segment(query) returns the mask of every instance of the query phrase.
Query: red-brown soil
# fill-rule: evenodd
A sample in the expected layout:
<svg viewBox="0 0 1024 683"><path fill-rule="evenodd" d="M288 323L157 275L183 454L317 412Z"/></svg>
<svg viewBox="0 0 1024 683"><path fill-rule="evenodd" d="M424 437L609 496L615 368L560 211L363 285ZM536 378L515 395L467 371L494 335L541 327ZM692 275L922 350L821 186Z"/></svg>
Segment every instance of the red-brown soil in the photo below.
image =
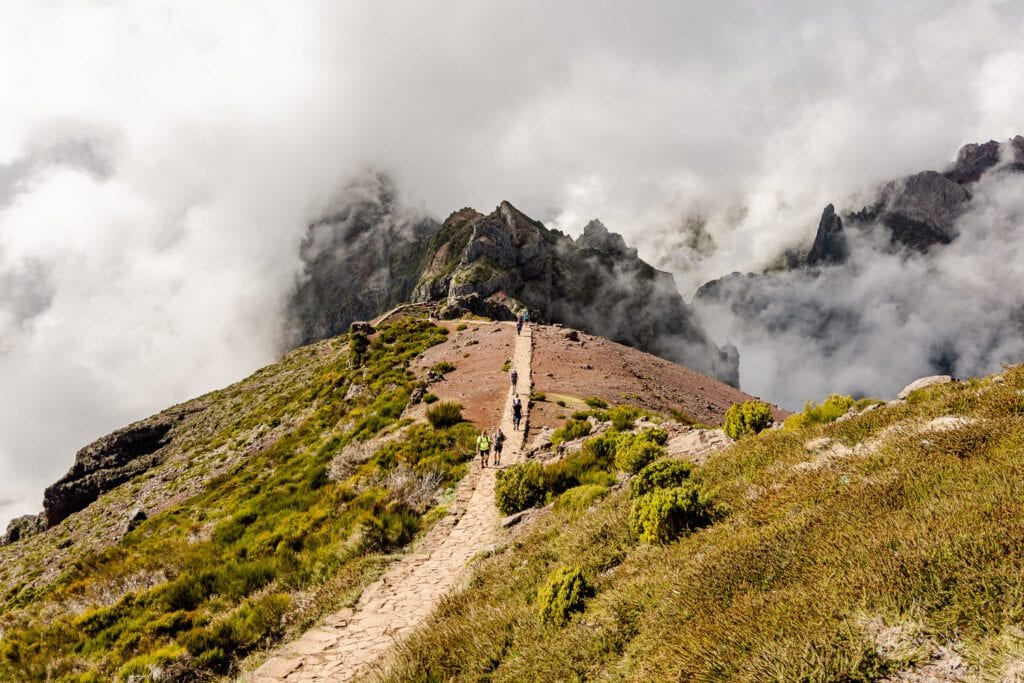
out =
<svg viewBox="0 0 1024 683"><path fill-rule="evenodd" d="M558 326L534 325L534 346L532 367L534 391L545 394L545 401L531 405L530 423L534 427L558 427L574 411L588 409L582 400L593 395L611 404L627 404L664 414L673 409L681 411L697 422L721 426L726 411L732 404L757 398L693 370L627 346ZM773 414L778 421L790 414L774 407ZM568 338L574 331L578 341ZM566 403L565 408L556 404L560 400Z"/></svg>
<svg viewBox="0 0 1024 683"><path fill-rule="evenodd" d="M496 428L507 396L509 375L501 370L505 359L512 357L515 331L513 323L504 323L469 321L443 321L438 323L450 330L448 341L429 349L412 364L418 376L423 377L428 369L441 361L447 361L455 365L455 369L447 374L444 380L431 384L427 389L444 401L454 401L462 404L464 417L482 429L492 430ZM456 330L461 325L468 326L463 330Z"/></svg>
<svg viewBox="0 0 1024 683"><path fill-rule="evenodd" d="M583 399L595 395L611 405L627 404L664 414L677 409L699 423L721 426L726 411L732 404L757 398L693 370L623 345L577 331L578 342L568 338L571 330L556 326L534 324L532 374L535 392L545 394L545 400L532 403L530 413L530 428L558 427L575 411L588 409ZM505 401L509 375L501 370L504 360L512 355L515 333L513 324L476 321L445 321L440 323L450 330L449 340L430 349L412 365L420 377L425 376L427 369L445 359L457 367L441 381L431 384L428 390L443 400L462 403L464 416L478 427L490 430L496 426ZM775 407L775 419L784 419L789 413ZM466 324L464 331L455 329Z"/></svg>

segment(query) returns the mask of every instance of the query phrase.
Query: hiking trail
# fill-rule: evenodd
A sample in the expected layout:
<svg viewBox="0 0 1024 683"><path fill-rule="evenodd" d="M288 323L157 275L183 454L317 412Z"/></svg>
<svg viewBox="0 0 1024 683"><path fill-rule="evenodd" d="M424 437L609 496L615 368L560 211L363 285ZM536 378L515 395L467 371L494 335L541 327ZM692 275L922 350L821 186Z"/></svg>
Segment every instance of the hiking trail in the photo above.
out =
<svg viewBox="0 0 1024 683"><path fill-rule="evenodd" d="M432 528L407 554L364 590L355 607L343 609L325 618L322 623L277 650L258 669L240 677L248 683L349 681L375 663L396 643L405 637L423 621L440 599L458 585L467 575L467 564L472 557L494 545L499 539L498 512L494 504L496 467L480 468L479 457L474 457L470 472L458 486L452 511ZM522 461L525 431L529 416L529 399L523 400L523 429L514 432L512 422L512 391L510 385L499 423L507 437L502 457L502 468ZM512 367L518 371L518 395L528 397L531 391L532 325L526 325L515 341Z"/></svg>

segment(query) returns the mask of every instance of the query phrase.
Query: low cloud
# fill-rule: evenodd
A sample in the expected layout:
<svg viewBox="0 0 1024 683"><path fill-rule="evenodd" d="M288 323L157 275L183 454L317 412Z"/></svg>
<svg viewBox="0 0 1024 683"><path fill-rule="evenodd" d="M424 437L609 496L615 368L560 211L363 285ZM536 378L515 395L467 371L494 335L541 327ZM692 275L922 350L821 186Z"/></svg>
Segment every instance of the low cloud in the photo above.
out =
<svg viewBox="0 0 1024 683"><path fill-rule="evenodd" d="M831 391L891 398L914 378L942 372L965 378L998 371L1002 363L1024 361L1024 307L1020 296L1024 273L1024 174L995 173L972 186L973 196L956 225L960 236L949 245L933 247L929 255L891 250L886 229L880 226L864 231L846 229L852 250L850 262L813 271L793 271L728 282L748 305L748 312L737 314L725 305L698 306L717 337L732 339L741 350L741 382L746 390L769 398L790 409L799 409L807 398L819 400Z"/></svg>

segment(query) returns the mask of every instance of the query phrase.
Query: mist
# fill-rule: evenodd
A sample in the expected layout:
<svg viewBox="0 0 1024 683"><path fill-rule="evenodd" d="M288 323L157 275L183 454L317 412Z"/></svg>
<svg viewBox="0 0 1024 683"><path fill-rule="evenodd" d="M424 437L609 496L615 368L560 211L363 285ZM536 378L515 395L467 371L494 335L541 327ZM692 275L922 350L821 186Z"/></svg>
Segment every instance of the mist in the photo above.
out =
<svg viewBox="0 0 1024 683"><path fill-rule="evenodd" d="M642 257L673 272L683 294L728 271L758 269L788 246L810 241L821 207L908 172L942 166L962 143L1021 133L1024 7L1009 3L860 3L827 7L808 2L772 3L567 2L311 3L229 2L39 2L11 0L0 12L0 95L0 484L0 520L39 510L42 488L67 471L76 450L94 438L181 400L229 383L274 360L281 349L285 303L302 271L298 250L309 224L351 178L372 167L390 172L410 207L440 218L465 205L488 210L504 199L551 226L575 235L594 216L638 246ZM735 338L752 383L762 347L747 349ZM978 274L979 254L967 251L958 268ZM783 396L776 382L765 379L763 396ZM996 187L994 202L1010 202ZM810 382L795 392L820 391Z"/></svg>
<svg viewBox="0 0 1024 683"><path fill-rule="evenodd" d="M1020 296L1024 275L1024 175L992 172L970 187L973 195L955 226L960 235L948 246L936 245L926 254L892 247L885 226L846 230L852 255L844 265L784 272L726 283L748 312L732 311L729 305L698 303L697 308L714 337L731 339L740 349L740 381L746 391L770 398L790 410L799 410L807 399L819 401L831 392L889 399L915 378L941 373L963 378L998 372L1002 364L1024 361L1024 305Z"/></svg>

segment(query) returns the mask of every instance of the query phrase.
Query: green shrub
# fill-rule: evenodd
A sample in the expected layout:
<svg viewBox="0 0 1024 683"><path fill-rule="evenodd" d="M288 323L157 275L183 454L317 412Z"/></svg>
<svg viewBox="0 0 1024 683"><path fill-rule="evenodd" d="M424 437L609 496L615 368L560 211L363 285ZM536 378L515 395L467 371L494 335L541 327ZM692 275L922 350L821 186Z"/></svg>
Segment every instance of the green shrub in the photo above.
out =
<svg viewBox="0 0 1024 683"><path fill-rule="evenodd" d="M560 428L555 430L551 438L551 444L557 445L565 441L569 441L589 435L591 431L592 426L588 420L582 420L570 419Z"/></svg>
<svg viewBox="0 0 1024 683"><path fill-rule="evenodd" d="M668 543L685 530L699 527L709 520L709 504L701 495L699 489L689 480L682 485L664 489L656 489L635 499L630 514L630 527L642 542L653 544Z"/></svg>
<svg viewBox="0 0 1024 683"><path fill-rule="evenodd" d="M629 473L634 474L653 461L666 455L665 449L655 441L642 435L628 435L624 434L619 437L616 447L615 460L615 465L619 470Z"/></svg>
<svg viewBox="0 0 1024 683"><path fill-rule="evenodd" d="M583 484L565 490L554 503L555 510L572 511L581 511L590 507L593 503L606 495L610 491L608 486L597 484Z"/></svg>
<svg viewBox="0 0 1024 683"><path fill-rule="evenodd" d="M640 434L640 438L650 441L659 445L663 446L667 443L668 437L667 431L659 427L647 427Z"/></svg>
<svg viewBox="0 0 1024 683"><path fill-rule="evenodd" d="M616 452L619 435L608 433L602 435L591 438L584 442L581 454L588 454L597 466L610 470L614 465L614 460Z"/></svg>
<svg viewBox="0 0 1024 683"><path fill-rule="evenodd" d="M557 399L555 404L561 407L566 407L567 404L566 404L565 400L561 399Z"/></svg>
<svg viewBox="0 0 1024 683"><path fill-rule="evenodd" d="M509 372L511 368L512 364L512 358L506 358L501 368L501 372Z"/></svg>
<svg viewBox="0 0 1024 683"><path fill-rule="evenodd" d="M544 402L546 399L546 394L538 392L534 392L529 395L529 400L532 402Z"/></svg>
<svg viewBox="0 0 1024 683"><path fill-rule="evenodd" d="M560 567L552 572L538 591L537 600L541 622L561 626L567 622L572 613L580 611L584 608L585 600L590 590L581 569L577 567Z"/></svg>
<svg viewBox="0 0 1024 683"><path fill-rule="evenodd" d="M635 420L641 414L639 410L631 406L616 406L608 411L609 416L614 428L620 431L627 431L633 428Z"/></svg>
<svg viewBox="0 0 1024 683"><path fill-rule="evenodd" d="M429 392L423 395L422 401L426 404L431 404L438 401L440 399L434 394Z"/></svg>
<svg viewBox="0 0 1024 683"><path fill-rule="evenodd" d="M584 403L588 406L592 408L599 409L606 409L608 406L607 402L600 398L595 396L591 396L584 399Z"/></svg>
<svg viewBox="0 0 1024 683"><path fill-rule="evenodd" d="M791 431L819 424L824 424L834 421L848 412L856 404L852 397L835 394L830 394L820 405L807 401L802 412L791 415L784 422L784 429Z"/></svg>
<svg viewBox="0 0 1024 683"><path fill-rule="evenodd" d="M456 331L463 331L467 329L468 325L464 323L460 323L455 326Z"/></svg>
<svg viewBox="0 0 1024 683"><path fill-rule="evenodd" d="M724 431L730 438L737 439L748 434L756 434L771 425L772 421L771 407L766 403L758 401L750 401L740 404L733 404L728 410L725 417Z"/></svg>
<svg viewBox="0 0 1024 683"><path fill-rule="evenodd" d="M692 467L688 462L680 460L661 459L650 463L644 467L630 483L630 495L635 498L649 493L657 489L677 487L681 485L690 478Z"/></svg>
<svg viewBox="0 0 1024 683"><path fill-rule="evenodd" d="M426 410L426 418L435 429L441 429L452 426L463 421L462 412L462 405L454 402L442 402Z"/></svg>
<svg viewBox="0 0 1024 683"><path fill-rule="evenodd" d="M545 497L544 476L544 469L538 462L527 462L514 465L511 467L499 470L496 474L495 493L495 502L498 509L502 514L507 515L535 506L543 502Z"/></svg>
<svg viewBox="0 0 1024 683"><path fill-rule="evenodd" d="M432 371L440 375L444 375L456 369L455 365L448 361L440 361L430 368Z"/></svg>

